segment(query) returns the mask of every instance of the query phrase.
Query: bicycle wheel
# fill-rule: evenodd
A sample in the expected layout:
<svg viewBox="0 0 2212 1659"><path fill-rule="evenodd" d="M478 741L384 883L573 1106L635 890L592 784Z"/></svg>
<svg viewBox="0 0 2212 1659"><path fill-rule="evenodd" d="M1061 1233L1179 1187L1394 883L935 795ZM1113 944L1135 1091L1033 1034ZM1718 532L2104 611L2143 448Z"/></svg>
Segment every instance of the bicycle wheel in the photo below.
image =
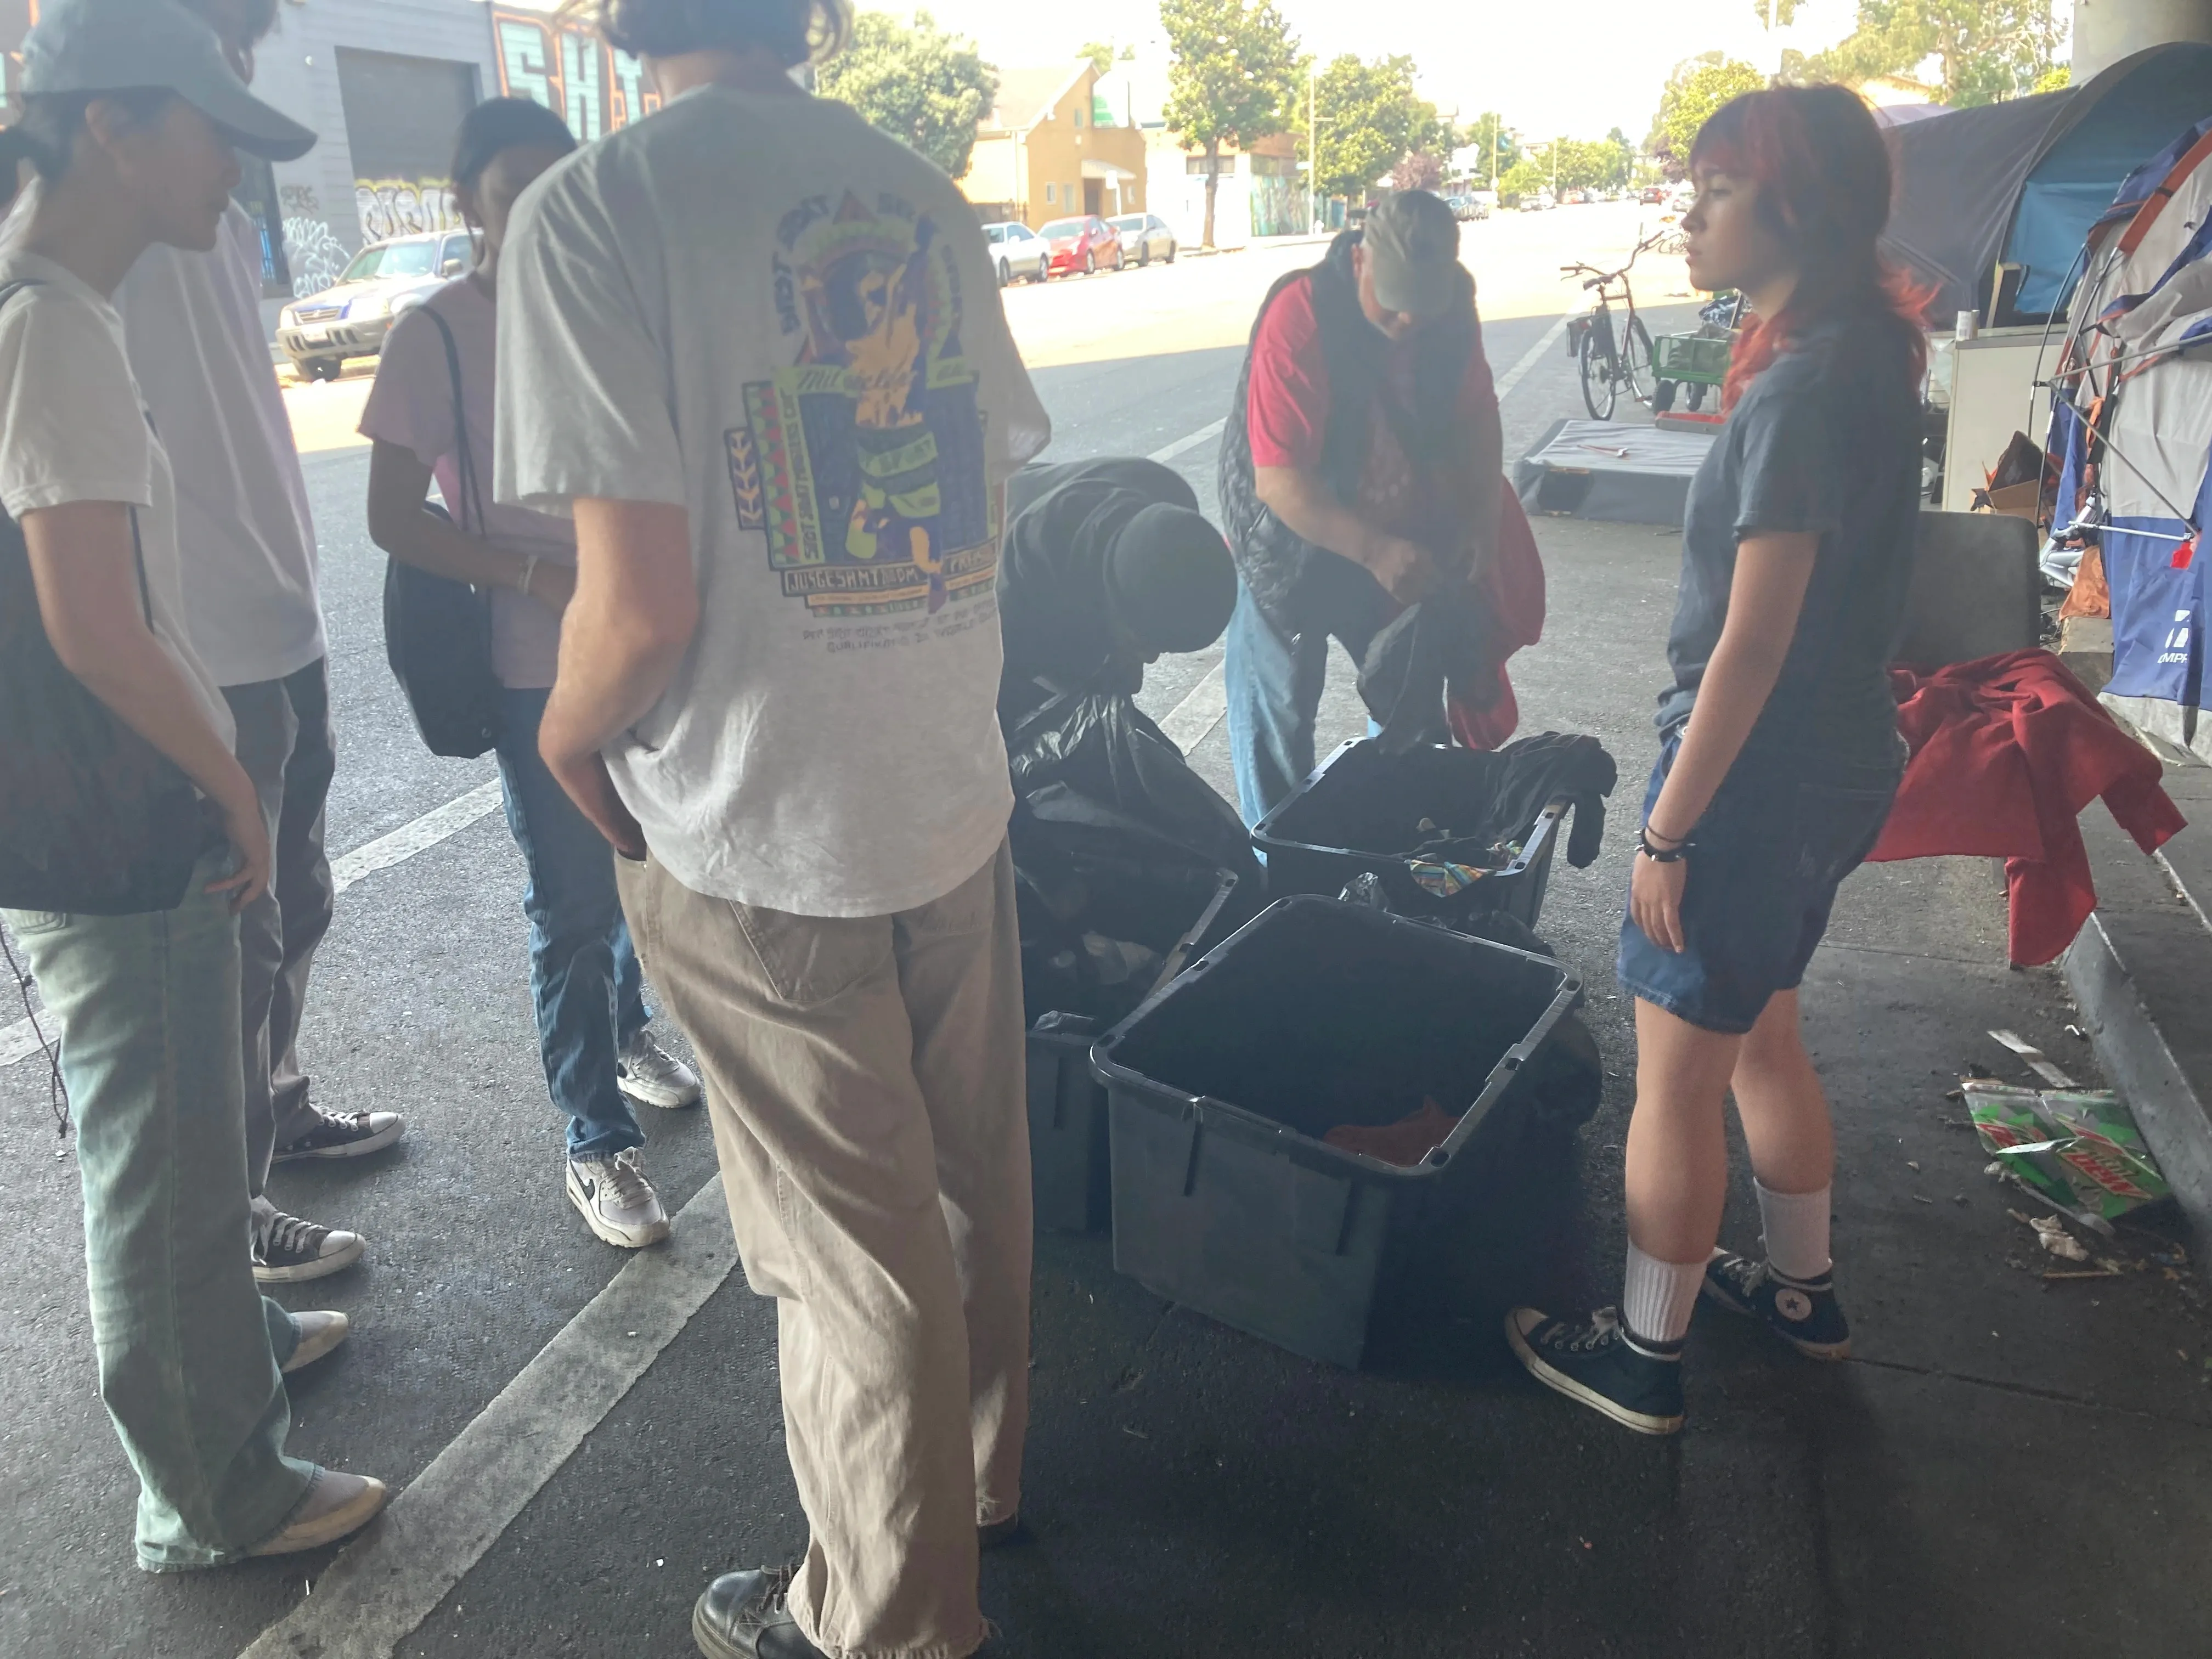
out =
<svg viewBox="0 0 2212 1659"><path fill-rule="evenodd" d="M1610 420L1617 401L1613 356L1607 342L1600 338L1600 328L1592 327L1583 333L1577 355L1582 395L1589 415L1595 420Z"/></svg>
<svg viewBox="0 0 2212 1659"><path fill-rule="evenodd" d="M1619 350L1619 379L1621 386L1638 404L1648 406L1652 403L1655 382L1653 346L1648 330L1640 316L1631 319L1620 333Z"/></svg>

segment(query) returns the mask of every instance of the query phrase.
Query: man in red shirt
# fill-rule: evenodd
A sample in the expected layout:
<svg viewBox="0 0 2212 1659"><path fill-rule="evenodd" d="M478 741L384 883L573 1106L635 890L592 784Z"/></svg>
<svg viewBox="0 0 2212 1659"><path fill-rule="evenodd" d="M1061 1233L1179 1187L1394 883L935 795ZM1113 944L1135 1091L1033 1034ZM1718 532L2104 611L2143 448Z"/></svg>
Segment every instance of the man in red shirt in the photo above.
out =
<svg viewBox="0 0 2212 1659"><path fill-rule="evenodd" d="M1541 628L1541 569L1517 502L1502 486L1502 440L1494 388L1482 346L1472 278L1458 260L1458 224L1439 198L1420 191L1397 192L1370 211L1364 232L1340 235L1320 265L1286 276L1263 302L1223 444L1219 489L1241 584L1225 652L1231 746L1243 815L1254 824L1302 781L1314 766L1314 730L1332 635L1360 662L1379 631L1408 607L1428 600L1439 629L1452 636L1449 709L1438 682L1434 732L1492 747L1510 732L1513 718L1503 661Z"/></svg>

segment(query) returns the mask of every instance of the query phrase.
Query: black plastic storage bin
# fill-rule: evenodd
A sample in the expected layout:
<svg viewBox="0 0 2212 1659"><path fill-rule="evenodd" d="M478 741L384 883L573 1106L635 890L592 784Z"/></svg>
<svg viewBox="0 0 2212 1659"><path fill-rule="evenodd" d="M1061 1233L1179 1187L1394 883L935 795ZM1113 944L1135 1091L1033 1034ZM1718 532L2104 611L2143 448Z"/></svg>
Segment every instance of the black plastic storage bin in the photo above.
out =
<svg viewBox="0 0 2212 1659"><path fill-rule="evenodd" d="M1031 1028L1026 1040L1027 1090L1036 1224L1047 1230L1078 1232L1102 1231L1109 1221L1107 1097L1091 1066L1091 1052L1105 1022L1072 1011L1045 1013ZM1239 879L1234 873L1219 870L1206 882L1194 881L1187 902L1170 926L1182 929L1155 975L1178 973L1219 938ZM1146 931L1146 919L1131 915L1127 932ZM1192 921L1189 906L1201 906Z"/></svg>
<svg viewBox="0 0 2212 1659"><path fill-rule="evenodd" d="M1476 1133L1573 1005L1580 982L1558 962L1361 906L1304 896L1278 902L1136 1012L1097 1046L1093 1060L1110 1097L1115 1266L1158 1294L1311 1358L1358 1367L1381 1277L1407 1265L1428 1219L1441 1219ZM1337 1125L1395 1123L1427 1097L1461 1118L1448 1137L1418 1168L1404 1168L1324 1145L1322 1135Z"/></svg>
<svg viewBox="0 0 2212 1659"><path fill-rule="evenodd" d="M1393 912L1449 922L1486 911L1504 911L1533 928L1540 917L1562 820L1570 808L1563 799L1548 803L1531 826L1514 826L1522 850L1515 860L1447 897L1434 894L1414 879L1404 853L1419 840L1419 823L1425 817L1443 823L1479 821L1491 805L1499 759L1493 752L1424 744L1393 757L1370 738L1345 743L1253 830L1252 843L1266 860L1270 896L1339 895L1364 872L1377 876Z"/></svg>

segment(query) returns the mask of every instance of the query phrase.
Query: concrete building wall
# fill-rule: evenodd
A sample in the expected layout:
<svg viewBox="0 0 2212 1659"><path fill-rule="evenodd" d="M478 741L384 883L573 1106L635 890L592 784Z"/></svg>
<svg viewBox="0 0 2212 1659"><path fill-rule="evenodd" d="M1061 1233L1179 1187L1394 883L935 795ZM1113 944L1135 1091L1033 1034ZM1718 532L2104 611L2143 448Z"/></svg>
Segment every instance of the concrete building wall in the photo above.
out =
<svg viewBox="0 0 2212 1659"><path fill-rule="evenodd" d="M2152 46L2181 40L2212 42L2212 0L2075 0L2073 16L2072 78L2077 85L2117 61Z"/></svg>

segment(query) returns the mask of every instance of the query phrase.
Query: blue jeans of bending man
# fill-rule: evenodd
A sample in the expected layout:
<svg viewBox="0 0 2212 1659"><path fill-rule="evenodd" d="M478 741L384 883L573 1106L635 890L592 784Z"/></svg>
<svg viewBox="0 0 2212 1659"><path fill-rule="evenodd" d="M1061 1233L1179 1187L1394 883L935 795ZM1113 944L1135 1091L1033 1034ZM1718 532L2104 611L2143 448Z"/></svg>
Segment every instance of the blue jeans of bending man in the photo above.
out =
<svg viewBox="0 0 2212 1659"><path fill-rule="evenodd" d="M532 983L544 1067L552 1103L568 1117L567 1154L574 1159L602 1159L644 1143L635 1114L617 1083L617 1054L648 1023L641 970L621 907L610 845L561 787L538 755L538 729L549 695L545 690L509 690L504 695L504 731L497 746L507 823L529 872L523 907L531 924Z"/></svg>
<svg viewBox="0 0 2212 1659"><path fill-rule="evenodd" d="M1224 682L1232 763L1240 812L1248 828L1253 827L1306 780L1316 766L1316 722L1326 679L1330 635L1321 629L1291 638L1280 635L1240 580L1236 606L1224 638Z"/></svg>

